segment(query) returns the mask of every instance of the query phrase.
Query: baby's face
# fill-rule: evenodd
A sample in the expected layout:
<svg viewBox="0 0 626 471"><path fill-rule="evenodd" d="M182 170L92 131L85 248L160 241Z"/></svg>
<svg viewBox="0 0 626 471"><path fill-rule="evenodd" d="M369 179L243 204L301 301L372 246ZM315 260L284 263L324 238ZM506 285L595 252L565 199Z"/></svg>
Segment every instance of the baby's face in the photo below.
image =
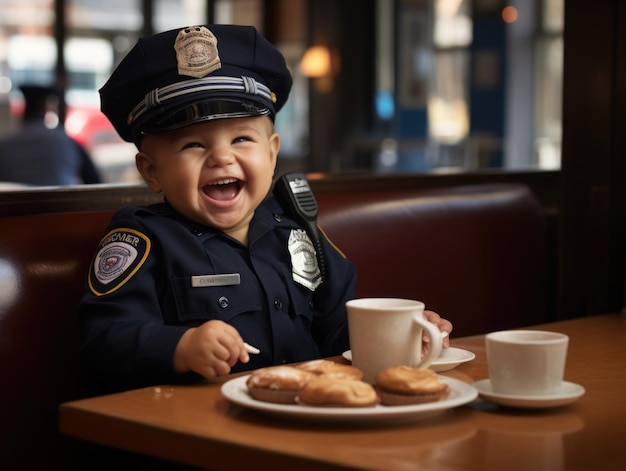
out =
<svg viewBox="0 0 626 471"><path fill-rule="evenodd" d="M176 210L188 218L199 223L220 229L247 244L247 228L256 208L267 195L271 187L280 141L279 136L274 132L271 120L267 117L225 119L189 126L173 132L144 136L137 158L137 166L151 190L162 193Z"/></svg>

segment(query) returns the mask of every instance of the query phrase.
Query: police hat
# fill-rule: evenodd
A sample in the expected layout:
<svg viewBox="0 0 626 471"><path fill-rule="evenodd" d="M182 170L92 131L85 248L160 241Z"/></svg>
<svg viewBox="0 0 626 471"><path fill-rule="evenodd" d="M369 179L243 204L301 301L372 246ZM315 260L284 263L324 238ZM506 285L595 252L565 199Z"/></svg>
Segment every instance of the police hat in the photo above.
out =
<svg viewBox="0 0 626 471"><path fill-rule="evenodd" d="M115 70L105 85L100 89L101 109L124 140L138 143L142 134L167 132L197 123L217 119L268 115L273 119L286 101L292 85L292 79L281 53L251 26L229 25L204 25L172 30L140 39Z"/></svg>
<svg viewBox="0 0 626 471"><path fill-rule="evenodd" d="M56 105L61 96L60 90L52 86L46 86L34 84L22 84L19 88L24 98L25 106L24 117L28 118L34 116L39 117L44 115L48 108L49 103ZM51 103L52 100L56 100L56 102Z"/></svg>
<svg viewBox="0 0 626 471"><path fill-rule="evenodd" d="M22 84L19 88L23 95L26 102L30 100L35 101L44 101L51 97L56 98L60 98L60 91L56 87L33 84Z"/></svg>

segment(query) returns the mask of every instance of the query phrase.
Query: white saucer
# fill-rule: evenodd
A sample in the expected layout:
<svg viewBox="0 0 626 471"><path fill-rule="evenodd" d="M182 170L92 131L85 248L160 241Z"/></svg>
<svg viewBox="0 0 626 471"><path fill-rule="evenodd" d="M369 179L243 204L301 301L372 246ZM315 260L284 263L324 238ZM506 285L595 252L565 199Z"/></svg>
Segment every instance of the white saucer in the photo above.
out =
<svg viewBox="0 0 626 471"><path fill-rule="evenodd" d="M477 390L480 397L490 402L504 406L522 408L547 408L563 406L572 403L585 394L585 388L577 384L565 381L562 382L560 393L556 394L541 396L526 396L502 394L493 392L490 379L478 380L472 384Z"/></svg>
<svg viewBox="0 0 626 471"><path fill-rule="evenodd" d="M429 368L437 372L441 372L453 369L460 364L466 362L473 360L476 355L472 352L467 350L451 347L443 349L438 358L431 364ZM347 351L343 352L342 356L348 361L352 361L352 356L351 349Z"/></svg>

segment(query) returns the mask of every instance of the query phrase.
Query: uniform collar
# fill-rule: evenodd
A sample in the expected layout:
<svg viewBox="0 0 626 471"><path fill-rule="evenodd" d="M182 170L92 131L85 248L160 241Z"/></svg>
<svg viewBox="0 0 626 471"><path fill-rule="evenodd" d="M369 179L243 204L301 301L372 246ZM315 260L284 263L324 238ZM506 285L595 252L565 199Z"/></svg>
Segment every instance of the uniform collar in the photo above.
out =
<svg viewBox="0 0 626 471"><path fill-rule="evenodd" d="M249 233L249 245L252 244L266 233L280 227L294 229L299 227L295 221L288 217L285 211L275 198L271 197L263 201L257 208L250 224ZM224 234L220 230L192 221L179 213L165 199L161 210L164 215L174 218L179 222L193 234L199 237L202 243L212 238Z"/></svg>

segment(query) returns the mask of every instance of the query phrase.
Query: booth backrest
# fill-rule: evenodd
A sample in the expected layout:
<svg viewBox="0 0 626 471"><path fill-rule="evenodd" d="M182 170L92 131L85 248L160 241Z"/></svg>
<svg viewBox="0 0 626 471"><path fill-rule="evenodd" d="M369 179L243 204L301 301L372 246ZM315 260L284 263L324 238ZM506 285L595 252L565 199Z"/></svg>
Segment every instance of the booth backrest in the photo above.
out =
<svg viewBox="0 0 626 471"><path fill-rule="evenodd" d="M357 267L357 296L403 297L423 301L428 309L434 310L452 321L455 336L472 335L494 330L534 324L545 320L546 310L546 225L543 209L526 186L519 184L485 184L425 190L375 191L366 193L324 194L317 196L320 211L319 224L330 238Z"/></svg>
<svg viewBox="0 0 626 471"><path fill-rule="evenodd" d="M75 458L74 445L58 433L58 405L62 402L80 397L81 368L79 358L79 336L76 314L91 259L112 212L40 214L0 218L0 375L2 382L0 389L0 444L1 450L0 469L72 469L71 463Z"/></svg>

